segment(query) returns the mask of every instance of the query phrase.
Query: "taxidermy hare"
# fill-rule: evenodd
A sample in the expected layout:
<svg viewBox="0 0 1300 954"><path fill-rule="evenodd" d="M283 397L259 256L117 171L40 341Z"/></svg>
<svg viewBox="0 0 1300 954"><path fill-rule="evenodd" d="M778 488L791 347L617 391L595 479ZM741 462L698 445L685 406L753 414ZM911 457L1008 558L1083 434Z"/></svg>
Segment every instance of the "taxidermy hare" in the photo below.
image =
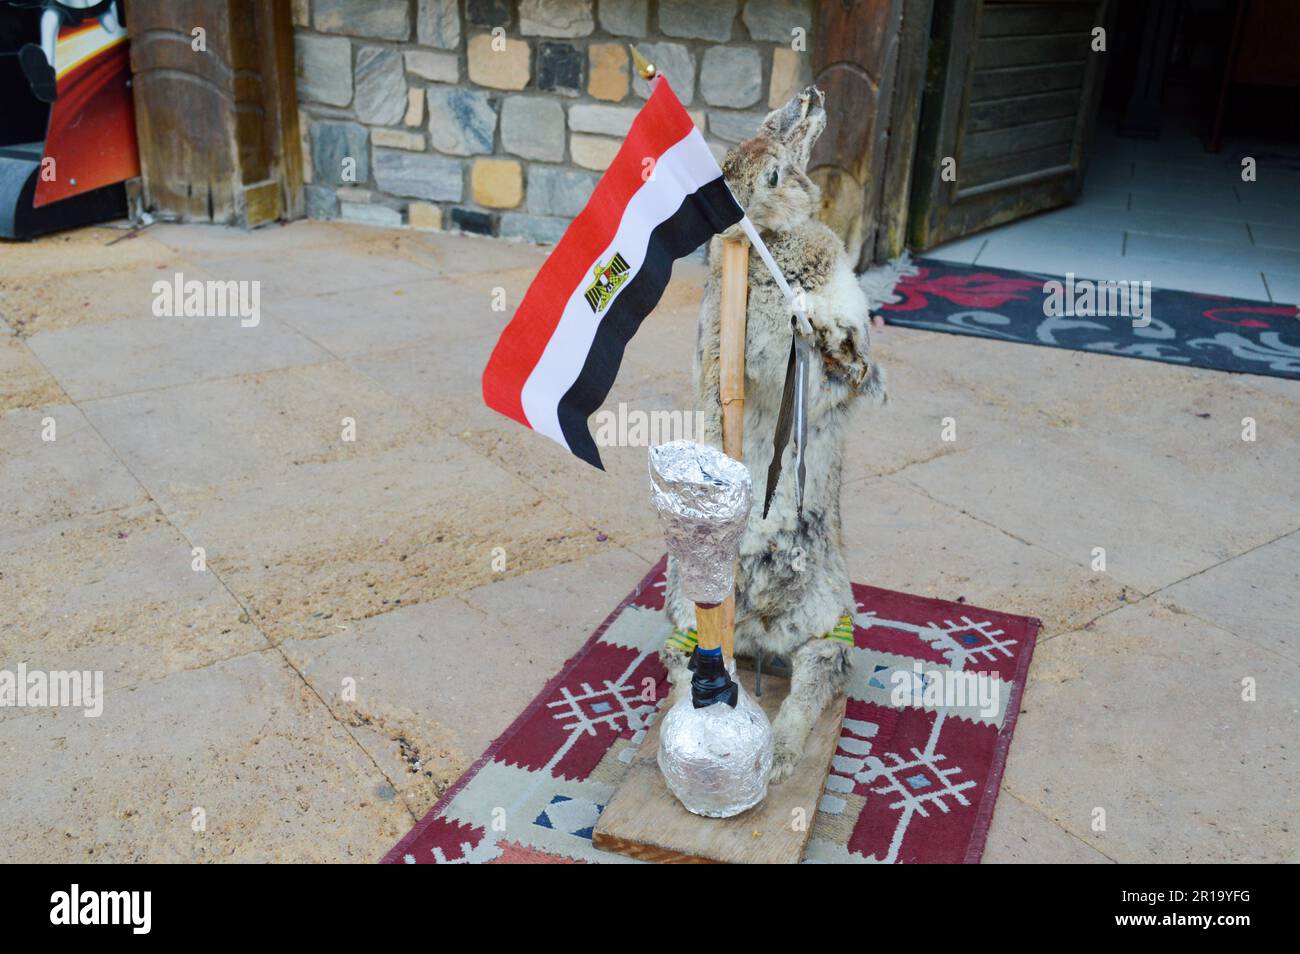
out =
<svg viewBox="0 0 1300 954"><path fill-rule="evenodd" d="M840 490L845 428L851 403L863 393L882 403L886 394L882 372L869 358L868 305L839 238L814 217L821 193L805 172L811 149L826 124L823 92L811 86L765 118L755 137L731 149L724 162L725 179L763 238L791 286L802 290L821 362L814 362L809 378L805 490L802 515L797 514L795 476L790 463L794 442L788 445L768 517L761 507L783 389L791 336L791 309L756 253L749 257L743 456L753 479L754 504L741 545L738 567L735 648L738 655L780 655L792 663L792 687L774 723L774 782L787 778L800 759L808 733L826 704L845 687L850 663L852 594L841 542ZM694 372L698 406L704 421L702 440L721 449L721 412L718 359L719 341L720 237L710 247L711 272L702 301ZM672 682L674 699L690 685L689 654L694 649L694 605L682 595L677 567L669 561L666 607L675 629L662 654Z"/></svg>

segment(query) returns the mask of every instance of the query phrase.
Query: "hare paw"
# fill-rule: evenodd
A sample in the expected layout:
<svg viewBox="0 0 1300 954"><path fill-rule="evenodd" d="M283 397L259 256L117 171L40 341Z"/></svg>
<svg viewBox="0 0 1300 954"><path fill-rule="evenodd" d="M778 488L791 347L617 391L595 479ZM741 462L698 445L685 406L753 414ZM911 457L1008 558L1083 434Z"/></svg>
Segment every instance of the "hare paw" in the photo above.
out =
<svg viewBox="0 0 1300 954"><path fill-rule="evenodd" d="M779 783L790 777L802 756L802 751L788 745L778 742L775 748L773 763L770 779L771 783Z"/></svg>

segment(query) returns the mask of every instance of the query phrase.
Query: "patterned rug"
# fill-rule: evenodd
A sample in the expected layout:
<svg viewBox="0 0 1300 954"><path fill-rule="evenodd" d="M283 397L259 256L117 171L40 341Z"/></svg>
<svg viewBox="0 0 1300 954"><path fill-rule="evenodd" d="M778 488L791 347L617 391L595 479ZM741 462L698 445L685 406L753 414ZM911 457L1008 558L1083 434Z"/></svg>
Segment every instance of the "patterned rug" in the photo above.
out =
<svg viewBox="0 0 1300 954"><path fill-rule="evenodd" d="M1061 277L921 259L916 274L902 277L895 290L897 301L878 306L887 324L1145 359L1220 370L1300 379L1300 326L1296 306L1161 289L1131 290L1126 317L1116 317L1115 302L1124 300L1124 291L1110 298L1107 290L1078 277L1070 285ZM1099 310L1112 317L1095 317Z"/></svg>
<svg viewBox="0 0 1300 954"><path fill-rule="evenodd" d="M976 863L982 855L1039 625L1039 620L855 584L854 668L843 730L805 856L807 863ZM633 862L628 858L594 849L592 828L618 784L669 686L657 654L670 628L663 611L664 563L662 559L490 748L384 858L383 863L516 863ZM925 689L952 680L956 672L980 674L989 691L979 705L956 708L928 707ZM911 687L900 705L896 686Z"/></svg>

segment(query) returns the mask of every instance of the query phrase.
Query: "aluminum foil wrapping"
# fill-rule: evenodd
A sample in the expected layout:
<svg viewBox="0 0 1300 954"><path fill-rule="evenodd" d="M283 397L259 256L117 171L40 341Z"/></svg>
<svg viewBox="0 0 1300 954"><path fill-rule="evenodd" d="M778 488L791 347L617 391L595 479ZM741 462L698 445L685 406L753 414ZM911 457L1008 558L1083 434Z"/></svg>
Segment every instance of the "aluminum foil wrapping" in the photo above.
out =
<svg viewBox="0 0 1300 954"><path fill-rule="evenodd" d="M669 788L690 812L707 817L730 817L755 806L766 797L773 760L772 730L766 715L741 687L736 708L721 704L695 709L689 697L681 699L667 713L660 731L658 763Z"/></svg>
<svg viewBox="0 0 1300 954"><path fill-rule="evenodd" d="M718 604L734 591L733 566L750 509L752 491L750 474L744 464L709 446L690 441L675 441L651 448L649 455L649 470L653 499L665 534L668 551L679 563L683 595L695 603Z"/></svg>

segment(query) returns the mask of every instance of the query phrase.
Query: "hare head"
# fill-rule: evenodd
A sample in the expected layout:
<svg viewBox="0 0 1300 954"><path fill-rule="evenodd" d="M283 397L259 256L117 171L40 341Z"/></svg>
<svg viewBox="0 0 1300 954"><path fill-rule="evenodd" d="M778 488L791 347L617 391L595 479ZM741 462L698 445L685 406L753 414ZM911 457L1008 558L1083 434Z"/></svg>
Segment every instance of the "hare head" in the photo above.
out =
<svg viewBox="0 0 1300 954"><path fill-rule="evenodd" d="M820 189L807 177L806 170L812 148L825 127L824 94L814 86L809 86L793 97L785 106L770 113L761 124L756 136L733 147L724 160L723 169L727 183L753 223L761 230L787 231L813 215L820 200Z"/></svg>

